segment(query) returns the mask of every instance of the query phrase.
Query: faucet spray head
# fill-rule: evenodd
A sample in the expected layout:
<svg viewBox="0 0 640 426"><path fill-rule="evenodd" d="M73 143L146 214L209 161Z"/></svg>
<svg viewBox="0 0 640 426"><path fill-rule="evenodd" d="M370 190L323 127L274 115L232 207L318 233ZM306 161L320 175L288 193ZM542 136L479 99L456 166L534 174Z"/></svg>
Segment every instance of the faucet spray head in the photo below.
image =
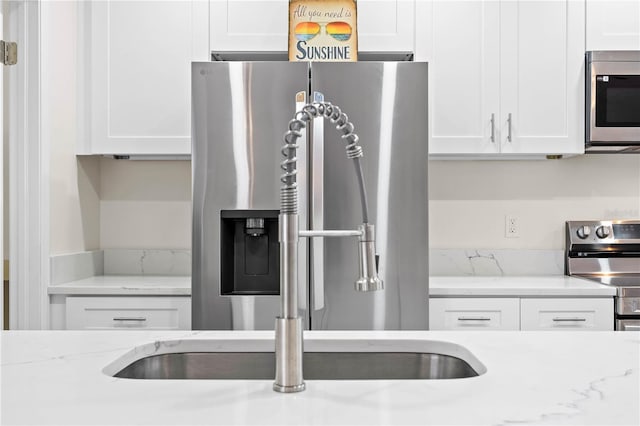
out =
<svg viewBox="0 0 640 426"><path fill-rule="evenodd" d="M364 223L358 227L362 233L359 239L358 248L359 246L359 269L360 275L358 279L355 283L355 287L356 291L363 292L382 290L384 287L383 281L378 277L375 249L375 230L374 225Z"/></svg>

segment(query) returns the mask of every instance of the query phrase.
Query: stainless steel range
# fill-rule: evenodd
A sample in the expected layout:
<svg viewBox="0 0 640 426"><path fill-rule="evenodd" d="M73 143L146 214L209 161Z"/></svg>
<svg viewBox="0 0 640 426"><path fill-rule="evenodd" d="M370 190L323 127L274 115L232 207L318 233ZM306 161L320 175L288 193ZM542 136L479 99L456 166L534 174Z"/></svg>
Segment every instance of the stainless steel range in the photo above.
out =
<svg viewBox="0 0 640 426"><path fill-rule="evenodd" d="M565 270L566 275L577 276L597 281L603 284L616 287L617 293L615 301L615 330L640 330L640 220L615 220L613 221L566 221Z"/></svg>

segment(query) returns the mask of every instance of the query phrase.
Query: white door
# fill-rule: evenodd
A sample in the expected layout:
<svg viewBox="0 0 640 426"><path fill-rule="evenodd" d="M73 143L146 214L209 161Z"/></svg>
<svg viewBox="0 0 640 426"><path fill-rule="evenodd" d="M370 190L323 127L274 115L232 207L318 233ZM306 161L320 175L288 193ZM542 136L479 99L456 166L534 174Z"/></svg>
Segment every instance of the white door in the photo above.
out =
<svg viewBox="0 0 640 426"><path fill-rule="evenodd" d="M502 154L560 154L584 152L584 85L585 17L584 2L569 0L523 0L519 1L502 1L500 6L501 22L501 110L499 122L501 149Z"/></svg>
<svg viewBox="0 0 640 426"><path fill-rule="evenodd" d="M427 32L426 48L421 50L429 64L430 132L429 151L430 155L445 154L494 154L499 152L499 131L498 127L500 82L499 1L455 1L433 0L424 10L424 22L415 23L433 29Z"/></svg>

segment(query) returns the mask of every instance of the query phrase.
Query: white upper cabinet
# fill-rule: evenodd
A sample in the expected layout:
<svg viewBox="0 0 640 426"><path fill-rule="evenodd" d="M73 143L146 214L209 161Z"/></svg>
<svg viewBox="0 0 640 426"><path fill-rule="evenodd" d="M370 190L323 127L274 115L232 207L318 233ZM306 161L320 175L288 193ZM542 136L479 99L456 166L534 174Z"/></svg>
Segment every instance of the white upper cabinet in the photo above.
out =
<svg viewBox="0 0 640 426"><path fill-rule="evenodd" d="M210 45L212 51L287 51L288 16L288 1L282 0L210 0Z"/></svg>
<svg viewBox="0 0 640 426"><path fill-rule="evenodd" d="M580 154L584 152L584 86L585 38L584 1L530 0L525 1L505 1L501 3L501 101L501 107L499 127L502 154Z"/></svg>
<svg viewBox="0 0 640 426"><path fill-rule="evenodd" d="M572 0L494 0L480 1L422 0L416 4L416 59L429 61L430 83L430 154L436 157L509 158L534 155L580 154L584 152L584 83L585 17L584 2Z"/></svg>
<svg viewBox="0 0 640 426"><path fill-rule="evenodd" d="M499 6L497 2L442 1L418 2L424 16L416 24L417 29L422 27L417 44L426 46L425 51L416 51L416 60L428 60L429 66L430 126L430 154L461 154L472 153L495 154L499 152L499 142L497 131L500 95L499 63L500 59L499 30Z"/></svg>
<svg viewBox="0 0 640 426"><path fill-rule="evenodd" d="M358 42L360 51L414 51L414 0L358 0Z"/></svg>
<svg viewBox="0 0 640 426"><path fill-rule="evenodd" d="M640 50L640 0L587 0L586 18L587 22L586 43L586 50Z"/></svg>
<svg viewBox="0 0 640 426"><path fill-rule="evenodd" d="M288 23L288 0L210 0L210 43L212 51L287 51ZM360 0L357 2L359 51L414 51L414 0Z"/></svg>
<svg viewBox="0 0 640 426"><path fill-rule="evenodd" d="M208 1L104 1L84 2L80 6L89 42L86 63L89 69L87 73L87 103L90 111L85 130L87 136L79 146L78 154L142 154L189 155L191 150L190 143L191 62L195 60L209 60L208 31Z"/></svg>

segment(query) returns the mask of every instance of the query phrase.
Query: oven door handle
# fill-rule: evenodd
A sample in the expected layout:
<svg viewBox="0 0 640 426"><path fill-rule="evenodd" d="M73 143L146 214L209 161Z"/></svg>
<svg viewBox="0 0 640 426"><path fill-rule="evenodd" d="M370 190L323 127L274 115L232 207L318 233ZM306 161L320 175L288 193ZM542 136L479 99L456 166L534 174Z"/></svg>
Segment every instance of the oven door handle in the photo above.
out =
<svg viewBox="0 0 640 426"><path fill-rule="evenodd" d="M623 326L622 330L627 331L640 331L640 325L623 325Z"/></svg>

